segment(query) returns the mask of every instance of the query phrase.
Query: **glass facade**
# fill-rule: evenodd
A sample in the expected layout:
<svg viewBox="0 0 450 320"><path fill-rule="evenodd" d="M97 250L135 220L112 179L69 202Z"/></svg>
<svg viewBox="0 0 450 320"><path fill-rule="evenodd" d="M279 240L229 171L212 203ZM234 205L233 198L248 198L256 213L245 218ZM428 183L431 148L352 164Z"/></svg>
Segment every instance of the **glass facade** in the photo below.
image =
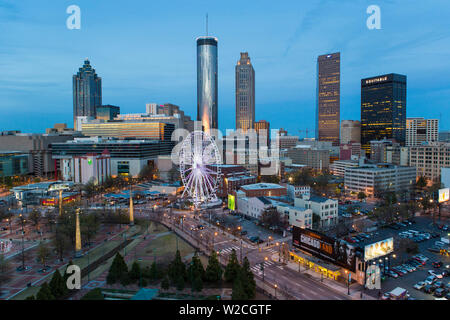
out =
<svg viewBox="0 0 450 320"><path fill-rule="evenodd" d="M138 122L130 121L113 121L101 123L82 123L82 134L86 136L114 137L115 138L142 138L154 140L162 140L171 141L171 135L175 128L174 124L163 123L159 122L150 122L142 121Z"/></svg>
<svg viewBox="0 0 450 320"><path fill-rule="evenodd" d="M102 104L102 81L100 77L99 78L90 64L89 60L85 59L83 67L79 68L79 72L75 75L73 75L73 106L74 128L76 128L76 118L79 116L89 116L95 118L96 114L96 107L101 106Z"/></svg>
<svg viewBox="0 0 450 320"><path fill-rule="evenodd" d="M96 119L109 121L107 120L112 120L120 114L120 107L111 105L102 105L104 106L97 107L96 110Z"/></svg>
<svg viewBox="0 0 450 320"><path fill-rule="evenodd" d="M118 141L113 141L91 142L93 141L82 142L52 143L52 154L53 158L63 158L69 156L83 156L87 154L101 154L106 149L110 154L111 158L131 158L136 159L155 158L159 155L170 155L175 144L173 141L138 141L116 140Z"/></svg>
<svg viewBox="0 0 450 320"><path fill-rule="evenodd" d="M236 116L236 129L241 129L245 132L250 129L254 128L255 116L255 72L247 52L243 52L236 66Z"/></svg>
<svg viewBox="0 0 450 320"><path fill-rule="evenodd" d="M340 117L340 52L336 53L319 56L317 62L317 99L316 122L316 138L320 141L331 141L335 146L339 145Z"/></svg>
<svg viewBox="0 0 450 320"><path fill-rule="evenodd" d="M18 152L0 152L0 177L6 177L13 176L24 175L29 173L28 162L28 155Z"/></svg>
<svg viewBox="0 0 450 320"><path fill-rule="evenodd" d="M388 74L375 77L363 79L361 81L361 144L367 155L370 155L370 140L393 139L404 147L406 134L406 90L407 80L406 76L398 74Z"/></svg>
<svg viewBox="0 0 450 320"><path fill-rule="evenodd" d="M211 37L199 37L197 40L197 120L202 122L203 130L208 131L213 128L218 129L218 61L217 59L218 55L217 38Z"/></svg>

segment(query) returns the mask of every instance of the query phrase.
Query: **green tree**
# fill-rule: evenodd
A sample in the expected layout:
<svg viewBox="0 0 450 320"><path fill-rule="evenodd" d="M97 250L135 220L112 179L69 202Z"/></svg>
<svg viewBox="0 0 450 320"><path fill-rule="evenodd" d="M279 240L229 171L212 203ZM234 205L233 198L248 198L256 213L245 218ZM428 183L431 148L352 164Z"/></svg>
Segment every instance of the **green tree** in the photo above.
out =
<svg viewBox="0 0 450 320"><path fill-rule="evenodd" d="M52 278L49 284L49 287L52 294L56 299L58 299L66 295L68 290L65 282L58 269L56 269L56 270L53 274Z"/></svg>
<svg viewBox="0 0 450 320"><path fill-rule="evenodd" d="M262 175L261 178L261 182L270 183L278 183L280 182L280 178L276 175Z"/></svg>
<svg viewBox="0 0 450 320"><path fill-rule="evenodd" d="M236 255L236 251L233 249L229 258L229 260L227 265L225 269L224 275L225 281L230 282L232 282L236 277L240 269L240 266Z"/></svg>
<svg viewBox="0 0 450 320"><path fill-rule="evenodd" d="M126 285L129 278L128 277L128 268L122 256L118 251L112 263L107 276L107 283L109 284L113 284L119 282Z"/></svg>
<svg viewBox="0 0 450 320"><path fill-rule="evenodd" d="M244 281L245 283L244 275L242 271L243 270L238 270L238 272L233 282L232 293L232 300L247 300L248 298L245 288Z"/></svg>
<svg viewBox="0 0 450 320"><path fill-rule="evenodd" d="M45 267L49 258L50 258L50 251L46 244L44 242L40 242L38 249L38 258L41 263L42 263L43 267Z"/></svg>
<svg viewBox="0 0 450 320"><path fill-rule="evenodd" d="M129 273L129 277L132 282L137 282L140 280L141 276L141 268L138 262L134 261L136 262L133 262L131 269Z"/></svg>
<svg viewBox="0 0 450 320"><path fill-rule="evenodd" d="M176 288L178 291L182 291L185 287L185 280L184 278L181 274L177 276L175 280L175 284Z"/></svg>
<svg viewBox="0 0 450 320"><path fill-rule="evenodd" d="M44 282L36 296L36 300L55 300L55 298L51 292L51 291L47 283L48 282Z"/></svg>
<svg viewBox="0 0 450 320"><path fill-rule="evenodd" d="M171 282L176 284L177 282L181 283L180 279L178 278L183 278L183 283L186 278L186 267L181 258L180 252L178 249L175 256L175 259L169 264L168 271L168 275Z"/></svg>
<svg viewBox="0 0 450 320"><path fill-rule="evenodd" d="M33 295L31 295L29 296L24 300L36 300L35 296Z"/></svg>
<svg viewBox="0 0 450 320"><path fill-rule="evenodd" d="M32 221L33 225L36 229L37 231L39 228L39 223L41 219L41 213L37 209L33 209L31 213L29 215L29 219Z"/></svg>
<svg viewBox="0 0 450 320"><path fill-rule="evenodd" d="M168 290L170 285L169 283L169 279L168 276L165 276L161 283L161 289L166 290Z"/></svg>
<svg viewBox="0 0 450 320"><path fill-rule="evenodd" d="M255 297L256 291L256 283L254 279L254 275L250 268L250 264L248 259L245 256L240 273L241 271L241 276L243 280L243 285L244 289L247 299L252 299Z"/></svg>
<svg viewBox="0 0 450 320"><path fill-rule="evenodd" d="M214 283L218 282L222 279L222 275L223 271L218 260L217 255L215 251L212 251L208 261L208 263L205 274L205 280L208 282Z"/></svg>
<svg viewBox="0 0 450 320"><path fill-rule="evenodd" d="M192 291L201 291L203 287L203 280L202 280L205 276L205 271L201 262L197 254L198 253L195 253L189 266L188 270L188 274L190 279Z"/></svg>

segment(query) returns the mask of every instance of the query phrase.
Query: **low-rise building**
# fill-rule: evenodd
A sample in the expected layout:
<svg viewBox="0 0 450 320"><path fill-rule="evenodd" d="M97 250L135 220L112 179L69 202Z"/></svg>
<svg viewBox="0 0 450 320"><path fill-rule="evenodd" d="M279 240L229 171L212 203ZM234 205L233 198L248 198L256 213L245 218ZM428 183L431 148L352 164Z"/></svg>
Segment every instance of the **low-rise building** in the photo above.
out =
<svg viewBox="0 0 450 320"><path fill-rule="evenodd" d="M238 190L237 197L237 211L242 214L249 217L256 219L260 219L263 212L268 209L273 207L271 201L262 196L256 197L246 197L244 193Z"/></svg>
<svg viewBox="0 0 450 320"><path fill-rule="evenodd" d="M85 183L91 182L95 184L103 184L107 178L111 176L111 158L108 151L104 150L101 154L87 154L83 156L74 156L72 159L63 159L63 172L64 180L74 181L76 183L87 184Z"/></svg>
<svg viewBox="0 0 450 320"><path fill-rule="evenodd" d="M367 164L362 166L353 168L349 168L345 169L344 184L346 192L352 192L356 193L363 192L369 196L376 196L384 192L398 192L411 190L416 180L416 168L412 167L398 166L390 164Z"/></svg>
<svg viewBox="0 0 450 320"><path fill-rule="evenodd" d="M277 211L284 216L288 217L289 225L292 226L296 226L302 228L312 228L313 218L313 213L311 209L305 209L280 203L276 207Z"/></svg>
<svg viewBox="0 0 450 320"><path fill-rule="evenodd" d="M243 166L237 165L219 165L221 174L221 177L217 191L217 196L220 197L225 198L234 191L239 190L240 187L245 185L256 184L256 176L252 175L250 171Z"/></svg>
<svg viewBox="0 0 450 320"><path fill-rule="evenodd" d="M337 160L339 161L334 161L330 166L330 171L333 175L341 177L344 177L346 168L358 167L360 165L359 161L351 160Z"/></svg>
<svg viewBox="0 0 450 320"><path fill-rule="evenodd" d="M303 209L311 209L313 213L320 217L320 227L330 227L335 225L338 221L338 200L315 196L310 196L312 197L295 198L294 202L294 206Z"/></svg>
<svg viewBox="0 0 450 320"><path fill-rule="evenodd" d="M288 196L292 199L298 198L304 196L310 196L310 186L304 185L295 185L287 184L287 192Z"/></svg>

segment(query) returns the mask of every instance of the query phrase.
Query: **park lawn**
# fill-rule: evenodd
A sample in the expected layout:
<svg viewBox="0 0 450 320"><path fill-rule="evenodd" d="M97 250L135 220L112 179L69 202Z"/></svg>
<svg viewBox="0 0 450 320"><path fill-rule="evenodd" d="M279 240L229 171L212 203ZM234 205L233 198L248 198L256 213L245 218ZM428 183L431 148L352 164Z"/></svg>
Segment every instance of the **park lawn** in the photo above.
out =
<svg viewBox="0 0 450 320"><path fill-rule="evenodd" d="M175 256L177 246L176 242L176 235L172 233L158 237L152 240L148 246L136 252L137 257L155 257L160 262L167 262L172 261ZM183 259L186 256L194 253L194 248L180 238L178 238L178 248ZM152 265L153 260L145 260L140 262L144 267Z"/></svg>

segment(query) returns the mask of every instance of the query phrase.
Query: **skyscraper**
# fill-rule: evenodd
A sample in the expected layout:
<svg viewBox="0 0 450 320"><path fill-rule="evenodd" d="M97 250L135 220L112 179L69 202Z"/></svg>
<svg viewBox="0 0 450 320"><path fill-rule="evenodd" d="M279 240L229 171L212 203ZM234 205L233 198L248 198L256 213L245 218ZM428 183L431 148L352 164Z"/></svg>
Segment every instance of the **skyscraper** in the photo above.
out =
<svg viewBox="0 0 450 320"><path fill-rule="evenodd" d="M387 74L361 80L361 144L367 155L370 155L370 140L392 139L404 146L405 142L406 114L406 76L398 74Z"/></svg>
<svg viewBox="0 0 450 320"><path fill-rule="evenodd" d="M214 37L204 36L196 39L197 45L197 120L202 122L203 130L208 131L213 128L218 129L218 66L217 51L218 39Z"/></svg>
<svg viewBox="0 0 450 320"><path fill-rule="evenodd" d="M331 141L335 146L339 145L340 113L340 54L338 51L337 53L322 55L318 57L317 64L317 99L316 122L316 138L320 141Z"/></svg>
<svg viewBox="0 0 450 320"><path fill-rule="evenodd" d="M361 143L360 142L361 136L361 125L360 121L354 120L343 120L341 121L340 130L340 143L343 144L347 144L351 142Z"/></svg>
<svg viewBox="0 0 450 320"><path fill-rule="evenodd" d="M102 89L101 78L97 76L88 59L86 59L83 66L79 70L77 74L73 76L73 105L74 129L76 126L76 118L79 116L83 116L96 117L96 107L102 106Z"/></svg>
<svg viewBox="0 0 450 320"><path fill-rule="evenodd" d="M235 82L236 90L236 129L241 129L245 132L249 129L254 128L255 116L255 72L247 52L240 53L240 60L238 61L235 69L236 73L236 84Z"/></svg>

